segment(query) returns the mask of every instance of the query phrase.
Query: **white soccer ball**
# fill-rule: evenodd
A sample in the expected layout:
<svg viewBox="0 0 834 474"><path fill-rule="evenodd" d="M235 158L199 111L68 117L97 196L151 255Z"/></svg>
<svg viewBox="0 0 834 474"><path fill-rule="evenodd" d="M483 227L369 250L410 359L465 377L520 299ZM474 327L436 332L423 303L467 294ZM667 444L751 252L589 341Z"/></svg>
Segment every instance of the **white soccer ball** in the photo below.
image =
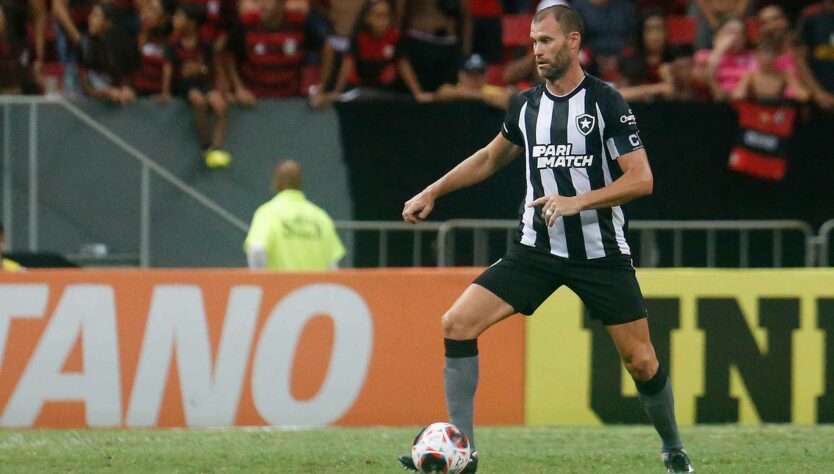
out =
<svg viewBox="0 0 834 474"><path fill-rule="evenodd" d="M453 474L458 474L465 468L471 457L471 448L468 438L455 426L448 423L438 422L430 425L423 429L415 438L412 448L412 459L416 468L421 472L439 472Z"/></svg>

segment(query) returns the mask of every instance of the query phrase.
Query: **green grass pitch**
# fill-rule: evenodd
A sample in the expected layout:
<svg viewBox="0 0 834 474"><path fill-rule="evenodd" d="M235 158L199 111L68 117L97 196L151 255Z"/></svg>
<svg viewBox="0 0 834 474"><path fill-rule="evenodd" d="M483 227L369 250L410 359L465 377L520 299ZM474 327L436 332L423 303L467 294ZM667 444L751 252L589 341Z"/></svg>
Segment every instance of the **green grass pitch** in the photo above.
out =
<svg viewBox="0 0 834 474"><path fill-rule="evenodd" d="M81 473L102 472L125 473L221 473L231 472L296 473L402 473L395 461L396 456L409 451L411 441L419 429L412 428L336 428L301 430L230 429L226 430L164 430L0 431L0 473ZM604 427L565 427L543 428L512 427L480 428L477 432L481 461L479 473L664 473L658 452L659 442L651 427L608 426ZM803 426L766 425L753 427L725 426L704 426L683 428L682 434L697 471L703 473L834 473L834 426Z"/></svg>

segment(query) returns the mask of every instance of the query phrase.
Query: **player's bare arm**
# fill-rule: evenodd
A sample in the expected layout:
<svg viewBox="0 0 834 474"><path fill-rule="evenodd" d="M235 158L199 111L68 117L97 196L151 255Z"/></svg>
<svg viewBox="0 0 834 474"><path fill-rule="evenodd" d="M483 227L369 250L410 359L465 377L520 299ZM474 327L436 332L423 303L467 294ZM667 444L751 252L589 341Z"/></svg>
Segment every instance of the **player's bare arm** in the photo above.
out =
<svg viewBox="0 0 834 474"><path fill-rule="evenodd" d="M432 210L436 199L453 191L471 186L484 180L518 156L522 149L505 138L500 133L489 144L460 163L442 177L405 203L402 215L405 222L415 224L426 219Z"/></svg>
<svg viewBox="0 0 834 474"><path fill-rule="evenodd" d="M575 197L560 196L556 194L546 195L531 202L528 206L533 207L542 206L542 216L549 226L554 225L557 217L574 215L583 210L611 207L623 204L640 197L651 194L653 187L653 177L644 148L620 156L617 160L623 172L622 176L610 185Z"/></svg>

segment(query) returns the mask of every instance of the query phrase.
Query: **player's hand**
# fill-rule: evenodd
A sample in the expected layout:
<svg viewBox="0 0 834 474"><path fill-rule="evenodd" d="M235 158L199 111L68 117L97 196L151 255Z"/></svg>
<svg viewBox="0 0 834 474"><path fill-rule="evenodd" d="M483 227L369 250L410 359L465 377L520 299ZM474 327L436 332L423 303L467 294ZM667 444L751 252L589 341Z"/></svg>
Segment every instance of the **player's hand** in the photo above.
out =
<svg viewBox="0 0 834 474"><path fill-rule="evenodd" d="M405 222L412 224L416 224L426 219L433 209L435 199L433 195L426 190L424 190L405 203L402 215Z"/></svg>
<svg viewBox="0 0 834 474"><path fill-rule="evenodd" d="M542 216L544 220L549 227L554 225L558 216L570 216L578 214L583 208L581 201L578 197L566 197L555 194L551 194L539 198L531 202L527 207L533 207L542 206Z"/></svg>

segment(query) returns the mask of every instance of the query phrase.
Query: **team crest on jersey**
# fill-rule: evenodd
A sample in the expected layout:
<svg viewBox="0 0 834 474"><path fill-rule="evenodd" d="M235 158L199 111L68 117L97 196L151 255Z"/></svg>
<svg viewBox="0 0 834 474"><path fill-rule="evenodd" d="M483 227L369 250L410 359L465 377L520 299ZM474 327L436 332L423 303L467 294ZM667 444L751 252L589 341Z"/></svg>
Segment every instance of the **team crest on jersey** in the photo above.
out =
<svg viewBox="0 0 834 474"><path fill-rule="evenodd" d="M595 117L588 114L582 114L576 117L576 127L584 136L588 136L593 130L595 125Z"/></svg>

